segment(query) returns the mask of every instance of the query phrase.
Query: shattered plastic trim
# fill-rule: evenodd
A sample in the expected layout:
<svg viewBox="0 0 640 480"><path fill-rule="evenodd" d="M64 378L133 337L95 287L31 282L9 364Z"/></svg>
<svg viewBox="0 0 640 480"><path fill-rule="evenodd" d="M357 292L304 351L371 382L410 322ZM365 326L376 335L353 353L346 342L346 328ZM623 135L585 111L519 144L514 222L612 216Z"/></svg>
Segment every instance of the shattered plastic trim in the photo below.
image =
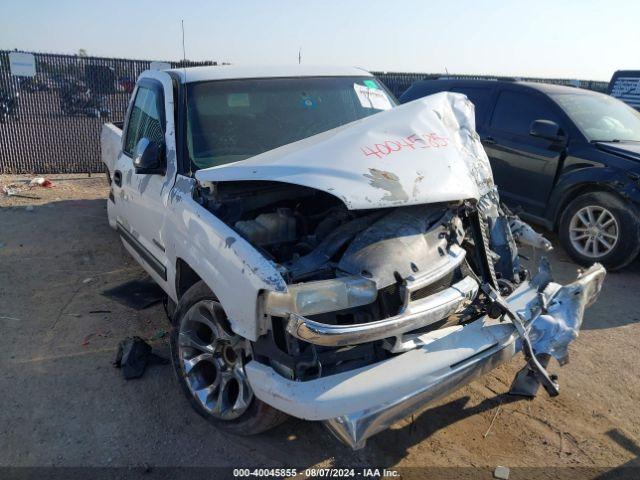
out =
<svg viewBox="0 0 640 480"><path fill-rule="evenodd" d="M509 216L509 223L511 231L516 241L521 244L530 246L537 249L540 249L546 252L553 250L553 246L549 240L539 233L537 232L529 225L516 216Z"/></svg>

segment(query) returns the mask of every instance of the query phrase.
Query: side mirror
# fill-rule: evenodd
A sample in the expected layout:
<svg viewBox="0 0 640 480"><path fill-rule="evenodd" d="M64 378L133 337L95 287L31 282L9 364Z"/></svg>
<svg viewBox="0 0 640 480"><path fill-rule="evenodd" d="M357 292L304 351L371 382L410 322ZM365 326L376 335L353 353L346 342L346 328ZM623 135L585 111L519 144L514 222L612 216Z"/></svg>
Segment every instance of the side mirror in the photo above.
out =
<svg viewBox="0 0 640 480"><path fill-rule="evenodd" d="M565 141L565 133L559 125L552 121L539 119L532 122L530 128L530 135L536 137L546 139L555 142L561 142Z"/></svg>
<svg viewBox="0 0 640 480"><path fill-rule="evenodd" d="M159 174L164 175L166 172L166 163L164 142L159 142L153 141L147 138L141 138L138 143L135 150L133 163L136 174Z"/></svg>

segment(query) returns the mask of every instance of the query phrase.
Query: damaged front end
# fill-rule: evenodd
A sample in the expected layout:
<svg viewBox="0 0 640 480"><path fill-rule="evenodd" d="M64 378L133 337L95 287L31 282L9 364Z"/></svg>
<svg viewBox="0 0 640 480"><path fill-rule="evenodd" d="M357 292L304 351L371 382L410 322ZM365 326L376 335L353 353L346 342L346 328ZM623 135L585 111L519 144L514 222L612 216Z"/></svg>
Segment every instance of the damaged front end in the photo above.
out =
<svg viewBox="0 0 640 480"><path fill-rule="evenodd" d="M543 249L547 241L530 234L519 238L512 230L531 228L499 206L493 190L482 199L352 212L315 190L270 184L220 185L207 204L272 261L287 283L287 291L263 291L258 316L268 332L252 344L253 359L245 368L256 397L298 418L324 421L333 433L354 448L361 448L367 438L434 400L458 388L523 350L528 363L512 391L533 396L540 382L551 395L558 394L557 380L545 371L549 355L564 361L568 343L577 335L585 308L595 300L606 272L599 264L582 273L576 281L563 287L551 281L546 262L533 277L520 263L515 239ZM242 202L241 188L262 189L263 195ZM242 209L254 201L250 214Z"/></svg>
<svg viewBox="0 0 640 480"><path fill-rule="evenodd" d="M565 287L551 281L546 262L534 276L520 263L516 242L549 251L550 243L501 205L491 180L488 161L473 130L473 111L457 97L448 111L442 109L426 123L457 147L449 153L433 152L432 160L450 174L441 183L457 186L458 190L437 189L437 179L430 179L434 196L416 186L402 201L382 195L370 202L380 184L362 188L362 178L348 173L332 186L322 184L340 165L322 169L311 154L318 145L338 152L346 131L350 142L358 138L348 128L297 147L288 146L278 160L238 162L235 166L211 169L200 177L199 201L265 256L286 283L287 289L260 291L257 316L263 335L252 343L252 359L245 367L255 397L295 417L325 422L331 431L354 449L363 447L367 438L506 361L522 349L528 362L513 390L532 395L540 383L552 395L558 394L557 380L545 371L549 357L565 360L568 343L578 334L585 308L597 298L606 270L596 264ZM405 191L423 181L415 173L414 149L403 157L414 172L411 182L405 168L384 175L396 183L389 191ZM376 128L386 134L397 122L384 123L395 117L386 112L357 125L368 139ZM427 129L416 120L426 117L423 107L421 115L401 124ZM287 163L306 152L310 159L299 160L297 170ZM309 173L316 171L319 180L315 186ZM457 182L455 175L465 171L464 182Z"/></svg>

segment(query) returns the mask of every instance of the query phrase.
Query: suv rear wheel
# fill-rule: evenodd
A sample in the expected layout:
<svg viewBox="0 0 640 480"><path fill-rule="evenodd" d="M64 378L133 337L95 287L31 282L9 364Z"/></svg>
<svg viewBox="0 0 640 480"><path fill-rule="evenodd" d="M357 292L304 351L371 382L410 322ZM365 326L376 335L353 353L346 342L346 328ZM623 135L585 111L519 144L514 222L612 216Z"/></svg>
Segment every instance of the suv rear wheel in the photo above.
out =
<svg viewBox="0 0 640 480"><path fill-rule="evenodd" d="M233 333L229 327L223 308L209 288L201 280L186 291L173 314L174 324L171 336L171 350L174 369L184 393L195 410L206 419L222 430L241 435L250 435L260 433L276 426L286 420L287 416L256 398L252 391L243 367L249 358L245 340Z"/></svg>
<svg viewBox="0 0 640 480"><path fill-rule="evenodd" d="M592 192L580 196L571 201L562 214L559 225L559 234L562 245L572 258L580 264L588 266L596 262L602 263L607 269L612 270L623 268L636 258L640 249L640 222L635 209L611 193L603 192Z"/></svg>

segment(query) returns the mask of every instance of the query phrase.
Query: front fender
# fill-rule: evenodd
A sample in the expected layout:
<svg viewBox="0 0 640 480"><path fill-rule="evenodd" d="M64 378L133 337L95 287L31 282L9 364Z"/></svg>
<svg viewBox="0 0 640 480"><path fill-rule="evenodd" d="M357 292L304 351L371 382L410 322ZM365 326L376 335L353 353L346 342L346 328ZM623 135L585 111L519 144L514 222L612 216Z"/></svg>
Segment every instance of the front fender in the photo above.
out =
<svg viewBox="0 0 640 480"><path fill-rule="evenodd" d="M568 171L561 174L549 200L548 219L556 226L563 208L570 200L579 194L591 190L610 191L633 203L640 204L640 185L636 176L631 172L611 167L595 166Z"/></svg>
<svg viewBox="0 0 640 480"><path fill-rule="evenodd" d="M266 326L258 320L258 294L264 290L286 291L286 283L274 266L248 242L227 225L193 199L192 193L195 181L186 177L179 176L170 194L168 207L170 211L166 227L167 239L167 254L173 267L171 276L175 280L175 266L178 258L184 260L209 287L215 294L222 305L234 332L243 337L253 341L266 332ZM177 295L174 290L173 299L177 301Z"/></svg>

